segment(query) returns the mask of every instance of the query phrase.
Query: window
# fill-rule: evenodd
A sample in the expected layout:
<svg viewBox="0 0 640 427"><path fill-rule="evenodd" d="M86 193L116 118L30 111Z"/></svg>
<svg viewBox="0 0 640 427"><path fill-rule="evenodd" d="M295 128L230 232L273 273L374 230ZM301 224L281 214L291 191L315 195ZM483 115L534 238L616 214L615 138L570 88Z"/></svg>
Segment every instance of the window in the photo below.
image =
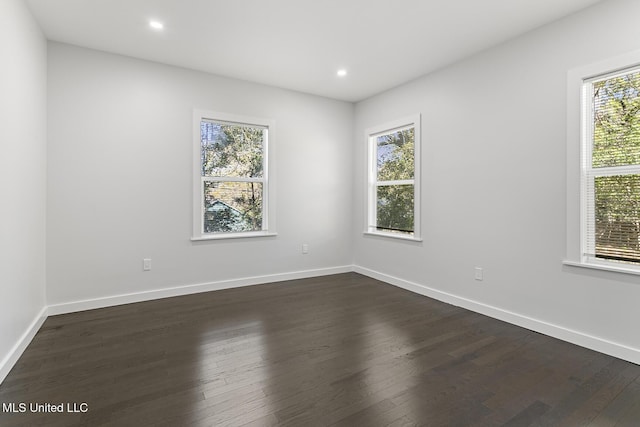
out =
<svg viewBox="0 0 640 427"><path fill-rule="evenodd" d="M217 238L261 236L274 233L270 224L269 207L268 148L273 125L269 120L240 117L219 113L196 112L194 118L194 225L193 240Z"/></svg>
<svg viewBox="0 0 640 427"><path fill-rule="evenodd" d="M368 146L368 172L367 233L416 240L420 240L419 216L419 188L420 178L419 174L420 144L420 115L409 118L371 129L367 132Z"/></svg>
<svg viewBox="0 0 640 427"><path fill-rule="evenodd" d="M640 66L583 80L583 134L582 147L583 167L582 180L583 240L583 255L588 262L624 263L640 267Z"/></svg>

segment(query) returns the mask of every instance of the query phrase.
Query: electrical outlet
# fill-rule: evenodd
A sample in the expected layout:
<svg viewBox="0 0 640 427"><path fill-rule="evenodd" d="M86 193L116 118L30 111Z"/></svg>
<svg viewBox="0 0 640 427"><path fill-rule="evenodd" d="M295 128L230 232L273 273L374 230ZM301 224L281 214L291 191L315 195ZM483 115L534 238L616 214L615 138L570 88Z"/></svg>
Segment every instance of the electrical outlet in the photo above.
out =
<svg viewBox="0 0 640 427"><path fill-rule="evenodd" d="M143 260L143 271L150 271L151 269L151 259L146 258L144 259Z"/></svg>
<svg viewBox="0 0 640 427"><path fill-rule="evenodd" d="M309 245L305 243L303 244L302 245L302 254L308 254L309 252Z"/></svg>
<svg viewBox="0 0 640 427"><path fill-rule="evenodd" d="M479 267L475 267L475 280L480 281L484 280L483 279L483 268Z"/></svg>

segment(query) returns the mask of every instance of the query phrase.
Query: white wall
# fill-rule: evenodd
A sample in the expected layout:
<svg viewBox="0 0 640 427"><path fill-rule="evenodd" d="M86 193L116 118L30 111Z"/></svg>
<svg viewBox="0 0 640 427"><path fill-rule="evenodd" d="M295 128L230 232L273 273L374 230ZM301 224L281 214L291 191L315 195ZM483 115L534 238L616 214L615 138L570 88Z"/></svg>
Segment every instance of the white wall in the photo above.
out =
<svg viewBox="0 0 640 427"><path fill-rule="evenodd" d="M612 0L543 28L443 70L358 104L355 109L350 104L56 43L49 43L48 103L46 99L47 43L20 0L5 0L0 3L0 45L4 63L0 70L0 187L2 196L0 254L0 359L0 377L45 306L45 228L47 304L54 305L196 284L304 271L320 273L354 263L365 271L401 283L409 283L482 306L640 350L640 337L634 326L640 323L638 277L561 266L565 256L566 74L571 68L640 48L634 17L640 15L640 4L631 0ZM276 125L278 236L274 238L193 243L189 240L191 228L191 124L193 107L275 119ZM418 112L423 114L423 244L364 237L364 128ZM473 281L473 266L485 268L485 281ZM153 258L152 272L142 272L143 257ZM299 253L302 242L310 244L310 255Z"/></svg>
<svg viewBox="0 0 640 427"><path fill-rule="evenodd" d="M46 41L22 0L2 0L0 4L0 222L0 382L21 351L20 346L23 336L28 335L32 325L39 317L45 305L45 241L46 173Z"/></svg>
<svg viewBox="0 0 640 427"><path fill-rule="evenodd" d="M402 283L432 288L428 293L455 296L452 300L493 313L502 312L504 318L518 318L525 323L544 330L549 323L556 332L565 330L634 348L639 361L640 337L637 328L640 323L640 277L615 273L588 271L561 265L565 257L566 167L566 80L569 69L640 48L640 31L637 24L640 2L632 0L606 2L415 81L357 104L355 134L355 264ZM365 128L418 112L422 114L423 190L422 220L424 243L415 244L364 236L365 152ZM474 266L484 267L485 281L474 280Z"/></svg>
<svg viewBox="0 0 640 427"><path fill-rule="evenodd" d="M341 102L57 43L49 43L49 148L48 152L47 279L48 303L53 305L180 286L310 270L316 270L352 265L351 218L353 104ZM192 224L192 117L194 108L272 119L276 122L275 148L277 183L277 238L244 239L191 243ZM152 271L142 272L142 258L152 258ZM301 255L301 243L309 243L310 254Z"/></svg>

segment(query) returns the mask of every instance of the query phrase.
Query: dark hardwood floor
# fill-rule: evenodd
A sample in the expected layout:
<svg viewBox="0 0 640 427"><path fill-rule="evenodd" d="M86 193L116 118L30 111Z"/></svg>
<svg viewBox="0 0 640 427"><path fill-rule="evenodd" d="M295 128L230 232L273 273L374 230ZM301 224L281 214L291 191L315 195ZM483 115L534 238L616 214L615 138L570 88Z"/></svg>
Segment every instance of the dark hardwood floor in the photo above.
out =
<svg viewBox="0 0 640 427"><path fill-rule="evenodd" d="M86 426L317 426L324 425L357 426L640 426L640 366L576 346L351 273L199 294L50 317L0 388L0 425ZM79 413L32 413L29 404L68 404ZM7 411L9 403L28 405L24 413Z"/></svg>

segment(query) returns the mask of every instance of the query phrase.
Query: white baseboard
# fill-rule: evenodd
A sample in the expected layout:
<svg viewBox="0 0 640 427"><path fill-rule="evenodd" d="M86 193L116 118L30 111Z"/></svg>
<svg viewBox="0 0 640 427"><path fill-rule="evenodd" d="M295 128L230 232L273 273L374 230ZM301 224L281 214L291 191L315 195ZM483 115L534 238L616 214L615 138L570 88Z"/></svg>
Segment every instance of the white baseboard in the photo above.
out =
<svg viewBox="0 0 640 427"><path fill-rule="evenodd" d="M113 296L51 305L45 306L16 344L0 363L0 384L2 383L38 331L48 316L62 314L152 300L171 297L232 288L315 277L352 272L354 266L344 266L251 277L198 284Z"/></svg>
<svg viewBox="0 0 640 427"><path fill-rule="evenodd" d="M47 309L46 305L34 319L18 341L0 363L0 385L2 383L15 364L21 356L36 334L46 319L47 317Z"/></svg>
<svg viewBox="0 0 640 427"><path fill-rule="evenodd" d="M139 302L198 293L261 284L329 275L349 272L353 271L353 266L344 266L285 273L242 278L168 288L135 293L125 294L93 299L83 300L51 305L48 308L48 315L56 315Z"/></svg>
<svg viewBox="0 0 640 427"><path fill-rule="evenodd" d="M583 333L496 307L488 305L412 282L378 272L364 267L354 266L353 271L424 296L457 306L543 334L612 356L640 365L640 350Z"/></svg>
<svg viewBox="0 0 640 427"><path fill-rule="evenodd" d="M1 384L29 344L48 316L151 300L232 288L345 273L352 271L419 294L482 314L587 348L638 364L640 364L640 350L556 325L458 296L359 266L342 266L337 267L251 277L184 286L64 303L44 307L9 353L0 361L0 384Z"/></svg>

